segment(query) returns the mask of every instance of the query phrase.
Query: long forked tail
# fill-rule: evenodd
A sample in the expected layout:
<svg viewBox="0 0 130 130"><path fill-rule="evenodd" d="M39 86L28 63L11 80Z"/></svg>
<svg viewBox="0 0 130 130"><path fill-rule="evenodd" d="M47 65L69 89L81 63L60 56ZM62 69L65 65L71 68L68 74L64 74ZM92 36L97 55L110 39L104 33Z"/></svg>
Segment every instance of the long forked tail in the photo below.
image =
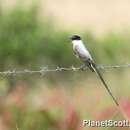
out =
<svg viewBox="0 0 130 130"><path fill-rule="evenodd" d="M96 73L99 77L105 87L112 98L116 104L118 107L119 105L117 101L108 87L103 78L101 74L94 63L91 63L92 67Z"/></svg>

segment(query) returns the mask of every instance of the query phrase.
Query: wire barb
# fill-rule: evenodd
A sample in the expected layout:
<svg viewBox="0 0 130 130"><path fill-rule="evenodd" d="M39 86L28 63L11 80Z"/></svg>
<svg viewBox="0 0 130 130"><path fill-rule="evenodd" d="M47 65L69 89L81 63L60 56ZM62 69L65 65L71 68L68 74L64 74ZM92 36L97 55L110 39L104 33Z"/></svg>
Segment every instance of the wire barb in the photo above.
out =
<svg viewBox="0 0 130 130"><path fill-rule="evenodd" d="M59 66L55 68L50 68L50 69L47 67L43 67L38 70L31 70L27 69L21 70L16 70L16 69L4 71L2 71L4 72L0 71L0 76L13 76L20 75L31 74L29 75L35 74L39 74L43 76L48 73L51 72L56 72L71 71L75 71L73 72L81 70L84 71L82 70L88 70L88 67L85 67L84 69L80 66L81 67L74 67L73 65L70 67L59 67ZM98 65L97 68L100 69L104 70L111 69L127 68L129 68L130 66L130 64L126 64L122 65Z"/></svg>

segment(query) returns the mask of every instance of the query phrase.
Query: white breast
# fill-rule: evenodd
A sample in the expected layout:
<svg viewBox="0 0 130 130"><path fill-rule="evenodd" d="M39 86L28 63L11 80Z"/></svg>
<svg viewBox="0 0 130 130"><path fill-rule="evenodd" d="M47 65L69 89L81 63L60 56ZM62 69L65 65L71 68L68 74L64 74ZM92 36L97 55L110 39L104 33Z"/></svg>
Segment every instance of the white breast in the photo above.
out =
<svg viewBox="0 0 130 130"><path fill-rule="evenodd" d="M80 54L81 55L87 58L88 60L88 58L92 60L92 58L89 52L85 46L84 45L82 41L83 40L74 40L72 41L73 45L73 49L78 52L76 53L78 54L80 58Z"/></svg>

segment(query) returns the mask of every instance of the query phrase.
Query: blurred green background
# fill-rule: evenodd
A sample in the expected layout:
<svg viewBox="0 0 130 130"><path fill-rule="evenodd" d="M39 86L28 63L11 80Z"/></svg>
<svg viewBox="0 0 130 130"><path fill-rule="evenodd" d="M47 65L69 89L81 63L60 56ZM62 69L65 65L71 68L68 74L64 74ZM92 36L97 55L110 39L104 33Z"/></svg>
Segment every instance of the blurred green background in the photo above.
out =
<svg viewBox="0 0 130 130"><path fill-rule="evenodd" d="M130 90L129 77L130 77L129 68L117 68L119 69L109 68L111 69L101 70L105 78L113 93L119 102L122 108L120 112L116 114L117 109L114 103L95 74L88 71L64 72L48 73L43 76L36 74L38 75L0 75L0 130L16 129L17 130L80 130L87 129L82 126L82 119L101 120L112 119L121 120L130 118L130 109L129 94ZM94 34L90 28L80 29L80 26L70 27L70 29L64 29L69 27L65 27L59 22L60 28L57 23L54 16L48 15L44 14L44 9L41 11L39 2L35 2L30 6L26 6L20 1L10 9L6 10L7 7L3 6L4 2L0 0L0 68L0 72L11 70L23 70L27 69L32 70L38 70L43 67L53 68L60 67L71 67L72 65L79 67L82 63L76 59L73 53L71 41L69 40L69 36L73 34L78 34L82 36L97 64L102 65L124 65L129 63L130 53L130 32L128 31L113 31L115 30L106 31L99 35L99 33ZM122 128L110 128L114 130L119 130ZM74 14L71 14L73 18ZM41 15L42 12L44 15Z"/></svg>

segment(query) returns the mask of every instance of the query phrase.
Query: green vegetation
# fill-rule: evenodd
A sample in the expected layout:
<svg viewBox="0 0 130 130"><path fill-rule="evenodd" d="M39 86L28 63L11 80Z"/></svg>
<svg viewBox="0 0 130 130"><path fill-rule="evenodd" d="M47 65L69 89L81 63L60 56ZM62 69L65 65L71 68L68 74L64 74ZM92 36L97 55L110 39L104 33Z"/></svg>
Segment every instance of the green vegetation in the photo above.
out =
<svg viewBox="0 0 130 130"><path fill-rule="evenodd" d="M1 78L0 85L0 92L3 96L0 100L2 105L0 107L1 119L4 123L5 127L1 129L5 130L7 126L7 128L14 130L15 128L19 130L81 130L84 128L79 128L81 122L83 118L87 120L89 116L94 119L105 119L114 118L115 107L110 105L111 100L106 105L107 96L101 88L96 89L97 83L95 77L91 84L95 86L91 89L88 84L84 81L88 78L80 80L83 82L77 84L77 83L82 76L80 72L79 76L77 73L68 77L63 72L62 77L63 77L61 82L61 74L57 79L57 75L51 76L45 76L52 82L54 77L57 81L51 85L46 81L42 77L40 83L38 79L35 84L26 84L26 81L30 78L24 76L22 81L18 82L17 78L7 77ZM65 32L57 29L54 24L51 20L47 19L47 17L41 22L38 17L38 12L37 8L30 8L30 10L24 10L16 8L9 13L5 14L0 13L0 71L17 69L34 69L39 68L43 66L54 67L59 66L66 67L73 66L71 65L77 66L81 64L74 56L72 50L72 46L68 38L70 34L75 32ZM92 32L87 32L82 34L84 41L87 41L87 45L97 63L110 65L111 64L123 64L128 62L130 57L130 48L129 43L130 39L129 34L117 34L111 33L101 38L97 38L90 33ZM74 81L79 88L72 91L71 92L65 89L64 86L71 87L73 81ZM4 90L2 86L9 86L7 82L9 79L10 85L12 91L6 92L9 90ZM129 102L123 100L124 105L123 106L126 110L126 115L130 115L128 111L124 106L126 105L130 108ZM123 79L118 82L118 86L129 79ZM93 92L93 99L90 100L90 96ZM110 112L109 116L106 116L105 112ZM93 113L98 115L100 117L96 118L93 114ZM101 95L105 98L102 100L99 95ZM73 75L78 80L73 80ZM39 87L44 86L44 91ZM101 101L99 100L105 101L98 104L96 103ZM42 104L40 108L37 103ZM14 81L19 83L17 84L14 85ZM110 75L110 79L115 78ZM48 86L53 86L53 88L48 88ZM29 87L33 86L32 91ZM33 77L33 81L37 79ZM88 89L84 89L87 85ZM38 96L37 100L34 99ZM85 97L88 100L84 100ZM94 105L98 105L95 108ZM1 122L0 124L0 130L1 128ZM3 94L2 92L7 91ZM88 83L90 82L88 79ZM119 116L120 118L123 116Z"/></svg>
<svg viewBox="0 0 130 130"><path fill-rule="evenodd" d="M0 64L0 68L1 70L11 68L9 67L14 68L14 66L19 67L37 67L51 63L52 63L53 65L66 66L74 64L74 65L78 63L74 56L73 56L71 48L72 46L68 38L70 33L71 34L74 32L69 33L56 29L53 23L45 17L45 20L42 22L38 20L37 12L37 8L32 8L29 10L24 10L16 8L16 9L9 13L5 15L1 15L0 22L0 61L2 61ZM109 64L122 62L121 61L121 57L125 57L127 60L129 57L129 37L119 34L120 35L115 34L111 34L101 39L97 39L90 33L84 33L83 35L84 39L88 44L89 50L91 50L95 59L102 64L107 63ZM121 52L126 52L122 54L124 56L121 56Z"/></svg>

